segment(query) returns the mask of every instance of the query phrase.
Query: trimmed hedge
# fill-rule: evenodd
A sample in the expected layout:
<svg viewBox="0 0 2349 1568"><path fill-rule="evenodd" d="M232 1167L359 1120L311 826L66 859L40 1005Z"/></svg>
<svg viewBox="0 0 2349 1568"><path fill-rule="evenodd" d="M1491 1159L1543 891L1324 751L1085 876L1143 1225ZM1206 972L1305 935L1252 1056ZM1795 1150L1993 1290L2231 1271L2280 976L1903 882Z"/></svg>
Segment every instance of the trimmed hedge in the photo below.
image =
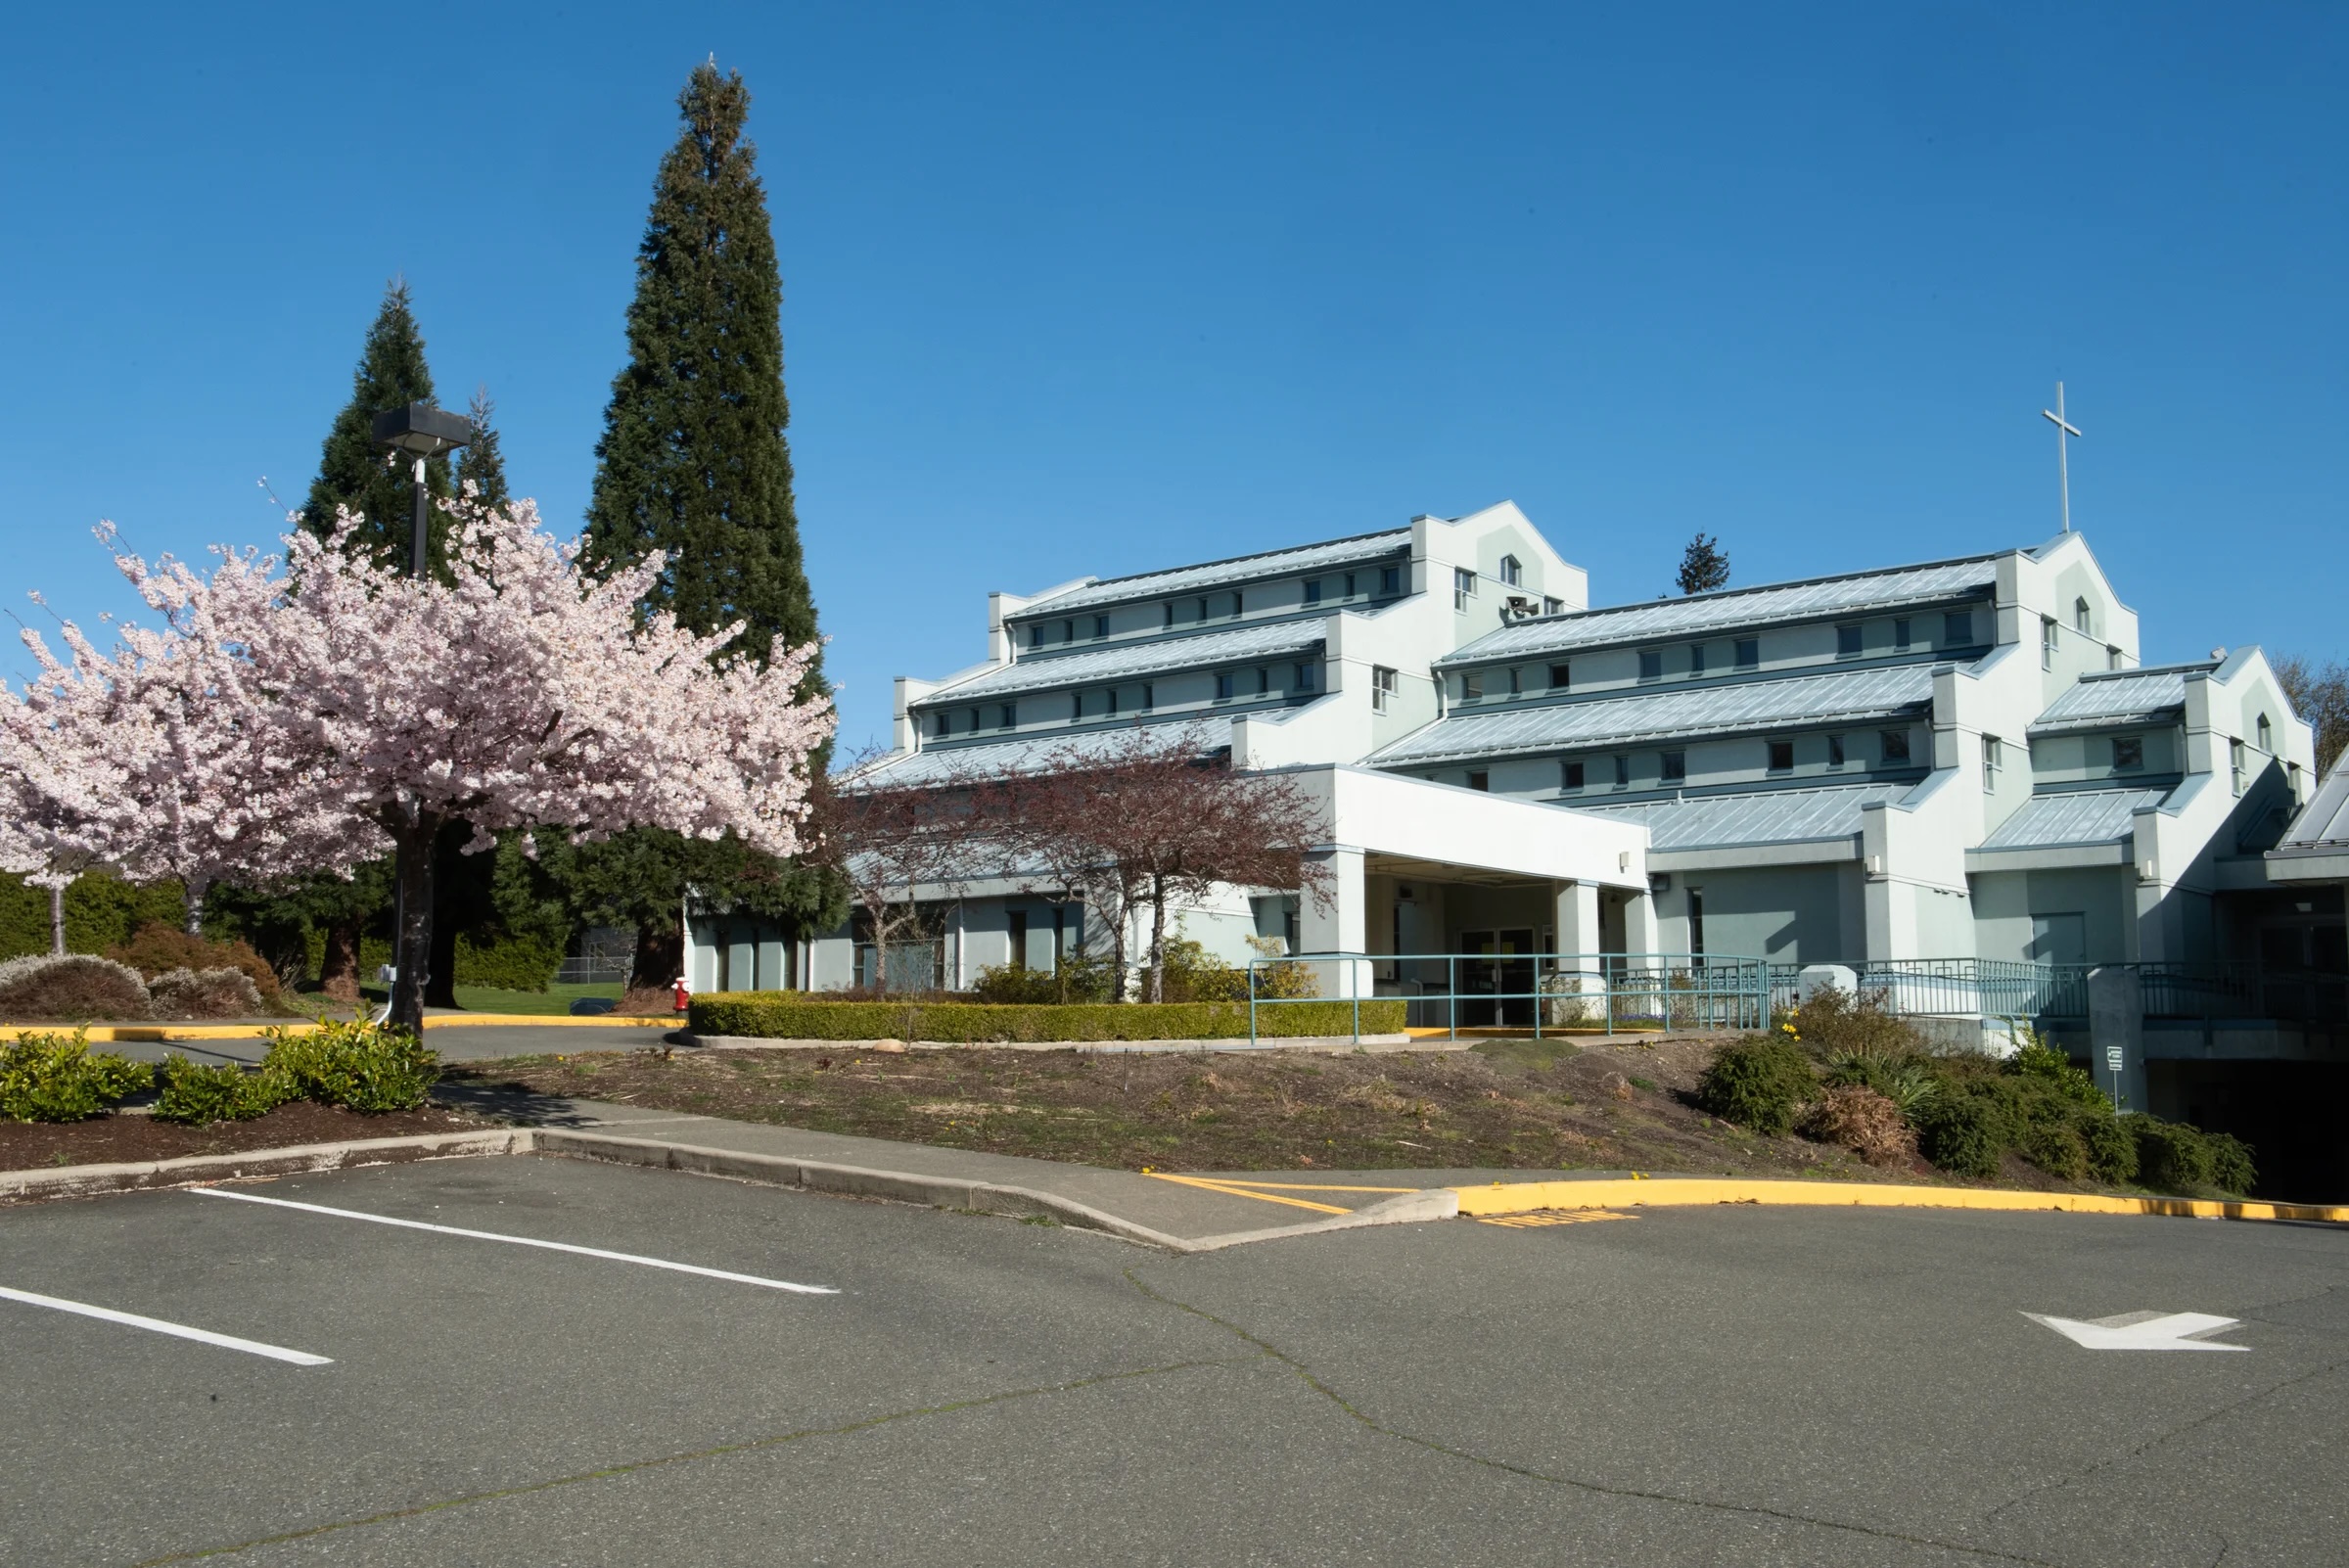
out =
<svg viewBox="0 0 2349 1568"><path fill-rule="evenodd" d="M1219 1039L1247 1037L1250 1015L1244 1002L1028 1004L852 1002L825 1001L793 992L712 992L691 998L691 1029L700 1034L778 1038L857 1039L886 1038L954 1042ZM1320 999L1258 1007L1257 1034L1266 1038L1347 1036L1354 1032L1355 1003ZM1364 1034L1393 1034L1405 1028L1405 1003L1397 997L1362 1000L1359 1020Z"/></svg>

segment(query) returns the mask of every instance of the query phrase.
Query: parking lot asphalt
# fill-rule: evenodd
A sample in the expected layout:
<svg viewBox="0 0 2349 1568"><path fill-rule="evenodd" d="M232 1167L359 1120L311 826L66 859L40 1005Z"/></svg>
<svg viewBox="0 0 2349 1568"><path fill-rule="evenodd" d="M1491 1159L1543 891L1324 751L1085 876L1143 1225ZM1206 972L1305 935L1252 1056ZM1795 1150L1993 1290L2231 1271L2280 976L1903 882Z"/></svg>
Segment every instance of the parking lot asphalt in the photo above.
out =
<svg viewBox="0 0 2349 1568"><path fill-rule="evenodd" d="M538 1157L377 1168L238 1186L271 1204L159 1191L0 1212L0 1286L326 1359L313 1365L0 1298L0 1562L291 1564L1405 1563L2305 1565L2349 1561L2336 1457L2349 1394L2349 1237L2331 1228L2060 1215L1720 1208L1525 1226L1445 1221L1180 1258L1074 1230ZM2149 1310L2221 1314L2243 1354L2090 1351L2023 1314L2090 1318ZM549 1252L463 1231L594 1249Z"/></svg>

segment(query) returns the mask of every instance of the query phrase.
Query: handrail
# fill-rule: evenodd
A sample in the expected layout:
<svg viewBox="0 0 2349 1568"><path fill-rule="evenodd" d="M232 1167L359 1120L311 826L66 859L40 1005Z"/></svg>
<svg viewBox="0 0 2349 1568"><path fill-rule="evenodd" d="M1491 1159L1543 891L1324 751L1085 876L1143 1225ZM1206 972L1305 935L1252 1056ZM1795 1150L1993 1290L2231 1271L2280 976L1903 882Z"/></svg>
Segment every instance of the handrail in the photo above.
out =
<svg viewBox="0 0 2349 1568"><path fill-rule="evenodd" d="M1577 1028L1630 1029L1663 1027L1762 1029L1768 1026L1771 1010L1770 965L1763 958L1699 953L1386 953L1324 951L1251 958L1247 964L1251 1043L1259 1042L1259 1008L1306 1001L1352 1000L1355 1039L1361 1038L1360 1011L1362 999L1404 999L1407 1022L1415 1008L1424 1028L1439 1015L1448 1038L1457 1040L1461 1030L1531 1028L1534 1038ZM1266 975L1284 970L1312 972L1316 983L1309 995L1268 994ZM1321 994L1324 977L1337 981L1338 997ZM1423 971L1442 965L1440 977Z"/></svg>

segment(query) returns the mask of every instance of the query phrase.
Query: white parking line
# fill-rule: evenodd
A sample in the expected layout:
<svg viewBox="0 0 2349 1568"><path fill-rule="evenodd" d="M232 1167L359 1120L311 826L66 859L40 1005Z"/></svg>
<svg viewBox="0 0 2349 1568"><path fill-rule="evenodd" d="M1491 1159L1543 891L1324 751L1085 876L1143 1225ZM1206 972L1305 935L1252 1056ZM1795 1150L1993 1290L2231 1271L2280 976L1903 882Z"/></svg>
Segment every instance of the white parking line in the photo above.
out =
<svg viewBox="0 0 2349 1568"><path fill-rule="evenodd" d="M332 1359L106 1308L0 1286L0 1298L12 1300L242 1352L299 1365L332 1365Z"/></svg>
<svg viewBox="0 0 2349 1568"><path fill-rule="evenodd" d="M568 1243L463 1228L268 1197L252 1193L209 1187L189 1188L194 1194L272 1206L388 1225L481 1240L494 1241L624 1263L802 1294L839 1294L838 1289L791 1282Z"/></svg>

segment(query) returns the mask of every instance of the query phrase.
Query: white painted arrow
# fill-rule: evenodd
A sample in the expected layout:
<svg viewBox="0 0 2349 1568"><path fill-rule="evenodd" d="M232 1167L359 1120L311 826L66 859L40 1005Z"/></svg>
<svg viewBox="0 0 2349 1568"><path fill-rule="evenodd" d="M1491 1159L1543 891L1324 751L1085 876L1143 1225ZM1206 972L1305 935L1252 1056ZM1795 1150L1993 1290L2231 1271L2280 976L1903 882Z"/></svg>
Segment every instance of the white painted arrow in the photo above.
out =
<svg viewBox="0 0 2349 1568"><path fill-rule="evenodd" d="M2238 1319L2198 1313L2137 1312L2085 1321L2030 1313L2022 1314L2069 1338L2085 1348L2096 1350L2195 1351L2240 1352L2251 1347L2210 1341L2205 1336L2237 1325Z"/></svg>

